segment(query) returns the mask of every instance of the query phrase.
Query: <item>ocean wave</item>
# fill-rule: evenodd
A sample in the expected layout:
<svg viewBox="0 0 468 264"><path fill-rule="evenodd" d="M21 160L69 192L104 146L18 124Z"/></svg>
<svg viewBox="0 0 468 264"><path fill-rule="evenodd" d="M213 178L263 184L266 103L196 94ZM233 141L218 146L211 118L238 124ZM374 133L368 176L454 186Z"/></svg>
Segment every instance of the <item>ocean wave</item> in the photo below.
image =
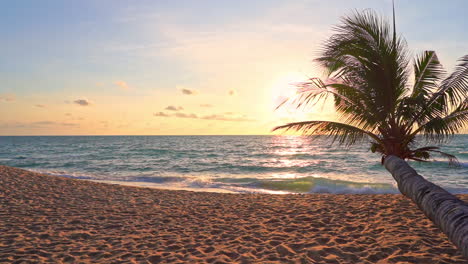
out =
<svg viewBox="0 0 468 264"><path fill-rule="evenodd" d="M126 181L135 182L141 182L160 183L158 184L164 183L168 184L169 183L179 182L188 181L189 178L178 177L164 176L139 176L135 177L127 178Z"/></svg>
<svg viewBox="0 0 468 264"><path fill-rule="evenodd" d="M398 191L392 184L378 183L366 183L349 181L333 180L325 178L313 177L307 177L288 179L262 179L250 177L246 178L238 177L229 178L231 177L218 178L206 177L166 177L168 176L154 177L138 177L132 178L128 181L145 182L160 184L160 187L166 187L170 188L174 187L181 188L185 187L189 188L210 189L222 189L236 192L249 193L318 193L351 194L358 194L365 193L369 194L386 193L398 193Z"/></svg>
<svg viewBox="0 0 468 264"><path fill-rule="evenodd" d="M364 185L355 184L351 182L374 182L390 184L394 182L391 176L380 163L380 156L370 153L368 144L357 145L348 150L333 144L321 137L253 136L240 136L140 137L136 136L112 137L91 137L0 137L0 164L45 172L70 178L111 181L119 181L128 183L140 181L162 187L178 185L201 189L210 187L233 190L237 192L287 192L370 193L388 192L386 188L370 184ZM455 154L459 158L460 166L450 166L441 156L436 156L437 161L424 163L410 162L411 166L420 174L436 184L468 191L468 147L467 143L468 135L456 135L452 143L443 145L444 151ZM320 177L333 180L342 179L350 181L346 183L321 180L313 177Z"/></svg>
<svg viewBox="0 0 468 264"><path fill-rule="evenodd" d="M458 162L454 164L450 164L448 160L432 160L427 162L409 161L410 165L416 168L442 168L453 169L455 170L461 168L468 168L468 161L467 161L463 159L458 159Z"/></svg>
<svg viewBox="0 0 468 264"><path fill-rule="evenodd" d="M139 185L145 187L151 187L173 189L189 189L195 191L203 191L208 189L211 191L226 191L238 193L266 193L277 194L300 193L317 193L340 194L394 194L399 193L398 189L392 184L386 183L374 183L336 180L320 177L301 177L281 179L275 178L260 179L253 177L216 177L184 176L153 176L155 175L126 177L117 179L114 177L100 177L90 174L86 174L52 170L30 170L32 171L55 176L84 180L89 180L115 183L125 185ZM444 188L450 192L457 194L468 194L468 188Z"/></svg>
<svg viewBox="0 0 468 264"><path fill-rule="evenodd" d="M172 150L166 149L161 149L153 148L155 149L149 148L142 148L140 149L136 149L131 151L131 154L135 155L145 155L143 156L150 155L154 155L167 154L172 152Z"/></svg>
<svg viewBox="0 0 468 264"><path fill-rule="evenodd" d="M315 163L308 163L294 162L299 165L292 165L288 166L280 163L269 162L263 165L244 165L229 163L221 163L221 164L201 162L198 163L196 162L191 163L191 165L201 165L197 168L195 167L189 168L185 166L179 166L179 165L171 167L170 170L179 173L195 172L199 173L208 172L219 172L231 174L253 174L276 173L284 172L297 173L308 173L316 171L319 171L323 173L333 172L337 169L330 166L324 166L328 163L325 161L319 161ZM319 164L323 167L318 167Z"/></svg>
<svg viewBox="0 0 468 264"><path fill-rule="evenodd" d="M348 181L327 179L328 178L312 177L301 177L303 178L291 179L286 179L280 180L276 179L268 180L260 180L259 185L261 188L268 189L286 191L301 193L337 193L335 194L344 193L396 193L398 192L393 185L384 183L368 183Z"/></svg>
<svg viewBox="0 0 468 264"><path fill-rule="evenodd" d="M37 162L33 161L27 162L20 162L20 161L16 163L14 162L10 164L7 164L10 166L24 168L31 168L42 167L46 167L51 163L47 162Z"/></svg>
<svg viewBox="0 0 468 264"><path fill-rule="evenodd" d="M68 172L52 170L44 170L38 169L40 170L33 169L29 171L31 171L43 174L54 176L69 178L75 179L90 180L95 179L95 177L87 175L83 175L81 174Z"/></svg>

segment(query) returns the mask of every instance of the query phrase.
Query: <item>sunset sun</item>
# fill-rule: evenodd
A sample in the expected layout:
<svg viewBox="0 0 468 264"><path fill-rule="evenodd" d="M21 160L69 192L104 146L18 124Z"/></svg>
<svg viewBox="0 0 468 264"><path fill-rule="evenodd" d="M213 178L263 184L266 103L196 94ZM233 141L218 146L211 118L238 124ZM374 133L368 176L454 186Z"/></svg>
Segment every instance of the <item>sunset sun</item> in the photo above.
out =
<svg viewBox="0 0 468 264"><path fill-rule="evenodd" d="M297 86L298 84L307 80L307 76L305 74L298 72L289 72L279 76L272 81L270 98L271 96L271 108L276 109L274 112L274 116L278 118L291 118L300 119L306 117L305 112L290 105L286 105L277 109L277 107L287 100L293 100L297 95Z"/></svg>

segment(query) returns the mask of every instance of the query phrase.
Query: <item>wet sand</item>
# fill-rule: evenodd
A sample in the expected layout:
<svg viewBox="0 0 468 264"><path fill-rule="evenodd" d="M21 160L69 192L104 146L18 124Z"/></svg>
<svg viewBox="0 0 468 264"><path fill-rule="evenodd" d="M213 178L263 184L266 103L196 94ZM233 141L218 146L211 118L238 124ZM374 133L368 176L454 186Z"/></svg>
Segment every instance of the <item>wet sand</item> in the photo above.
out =
<svg viewBox="0 0 468 264"><path fill-rule="evenodd" d="M179 191L122 186L43 175L0 165L0 263L29 263L33 262L70 263L250 263L467 263L441 232L424 216L410 200L400 195L337 195L319 194L297 195L237 194ZM468 195L463 195L461 199L468 200Z"/></svg>

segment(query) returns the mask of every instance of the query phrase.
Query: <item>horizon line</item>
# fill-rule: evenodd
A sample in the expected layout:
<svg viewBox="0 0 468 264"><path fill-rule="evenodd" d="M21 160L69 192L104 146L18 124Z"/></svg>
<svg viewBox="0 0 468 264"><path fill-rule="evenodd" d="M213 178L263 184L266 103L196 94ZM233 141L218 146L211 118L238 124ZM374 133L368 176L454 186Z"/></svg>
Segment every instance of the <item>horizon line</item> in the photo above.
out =
<svg viewBox="0 0 468 264"><path fill-rule="evenodd" d="M144 135L146 134L128 134L130 135L122 134L123 135L115 134L101 135L97 134L95 135L91 134L88 134L84 135L0 135L0 137L56 137L71 137L82 136L86 137L97 136L328 136L330 135L322 134L305 135L299 134L288 134L290 135L284 134L172 134L154 135L150 134ZM468 135L468 133L458 133L453 135L453 136L458 135Z"/></svg>

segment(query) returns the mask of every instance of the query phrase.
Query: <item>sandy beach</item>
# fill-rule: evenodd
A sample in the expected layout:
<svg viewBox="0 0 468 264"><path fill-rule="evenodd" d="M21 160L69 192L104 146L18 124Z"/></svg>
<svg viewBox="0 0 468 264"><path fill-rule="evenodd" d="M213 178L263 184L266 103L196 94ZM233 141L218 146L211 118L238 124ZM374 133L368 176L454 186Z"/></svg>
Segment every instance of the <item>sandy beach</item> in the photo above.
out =
<svg viewBox="0 0 468 264"><path fill-rule="evenodd" d="M400 195L348 195L315 194L299 195L236 194L164 190L114 185L43 175L0 165L0 263L31 263L35 262L66 263L236 263L467 263L442 233L406 198ZM462 195L461 199L468 200L468 195Z"/></svg>

